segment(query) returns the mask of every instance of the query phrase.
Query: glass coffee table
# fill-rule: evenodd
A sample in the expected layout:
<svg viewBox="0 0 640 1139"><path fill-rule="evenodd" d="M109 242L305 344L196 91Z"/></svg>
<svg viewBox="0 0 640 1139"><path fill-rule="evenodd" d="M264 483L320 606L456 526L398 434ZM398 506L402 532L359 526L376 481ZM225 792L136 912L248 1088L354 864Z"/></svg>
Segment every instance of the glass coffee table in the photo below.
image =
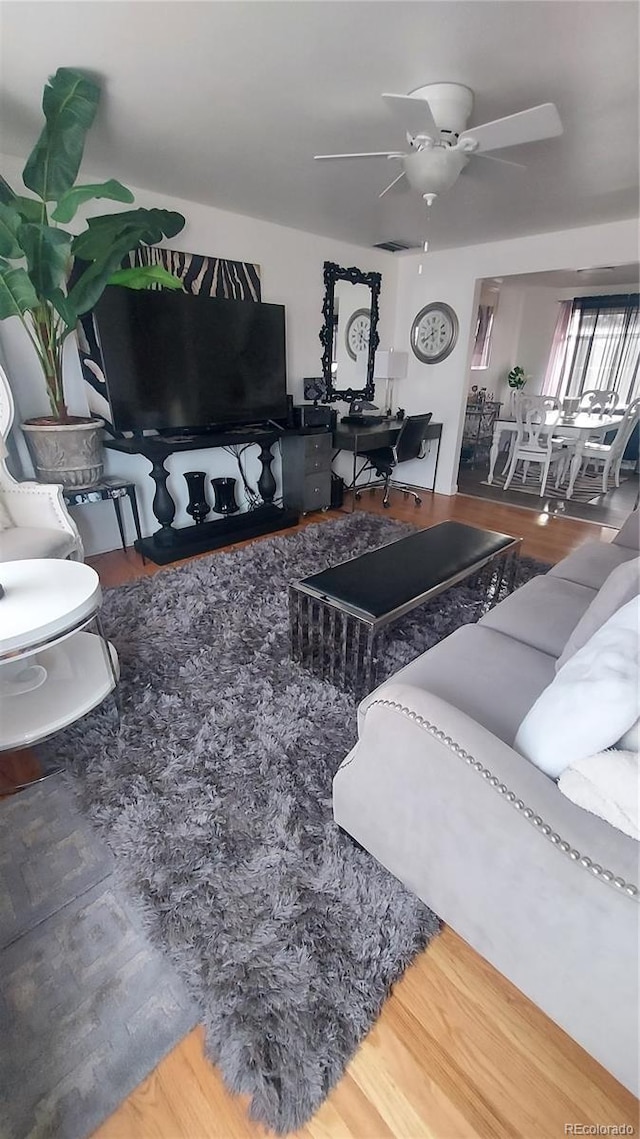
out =
<svg viewBox="0 0 640 1139"><path fill-rule="evenodd" d="M32 747L75 722L117 691L119 668L116 650L104 636L99 614L102 598L98 574L84 563L50 559L36 559L0 563L0 584L4 592L0 597L0 753Z"/></svg>
<svg viewBox="0 0 640 1139"><path fill-rule="evenodd" d="M448 520L300 580L289 588L291 656L319 676L344 689L351 689L360 697L375 687L383 633L398 619L459 582L472 577L484 577L487 607L498 599L506 577L507 589L513 588L521 539Z"/></svg>

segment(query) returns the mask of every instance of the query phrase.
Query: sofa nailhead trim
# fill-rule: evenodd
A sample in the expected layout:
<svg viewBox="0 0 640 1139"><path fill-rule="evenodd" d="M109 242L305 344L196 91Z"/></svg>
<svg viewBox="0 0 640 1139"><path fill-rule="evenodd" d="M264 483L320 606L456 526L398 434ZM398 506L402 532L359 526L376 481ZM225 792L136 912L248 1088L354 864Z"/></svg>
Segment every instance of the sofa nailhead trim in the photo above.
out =
<svg viewBox="0 0 640 1139"><path fill-rule="evenodd" d="M417 724L478 772L483 778L517 810L549 841L572 860L577 863L593 876L611 885L628 896L637 900L640 896L640 891L637 886L620 877L614 876L613 872L592 861L587 855L583 855L564 840L530 808L510 790L487 768L445 733L413 710L395 701L380 698L373 701L368 708L378 705L391 708L414 720Z"/></svg>

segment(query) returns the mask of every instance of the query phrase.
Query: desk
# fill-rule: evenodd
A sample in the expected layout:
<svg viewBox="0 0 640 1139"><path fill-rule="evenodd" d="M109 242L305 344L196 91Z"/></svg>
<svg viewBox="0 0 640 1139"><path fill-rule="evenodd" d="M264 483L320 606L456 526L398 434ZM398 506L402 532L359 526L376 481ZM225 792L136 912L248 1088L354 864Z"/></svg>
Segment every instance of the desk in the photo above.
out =
<svg viewBox="0 0 640 1139"><path fill-rule="evenodd" d="M604 416L582 413L571 419L564 419L560 410L547 412L545 419L546 426L553 427L557 434L575 440L575 449L571 464L569 482L566 497L571 499L577 476L581 466L584 449L584 444L589 437L596 436L601 440L609 431L617 429L621 421L619 415L610 415ZM490 463L487 481L491 484L498 455L501 437L504 432L515 434L519 428L516 420L510 417L496 419L494 429L490 457Z"/></svg>
<svg viewBox="0 0 640 1139"><path fill-rule="evenodd" d="M353 452L353 465L352 488L355 492L357 472L357 457L360 452L392 447L396 444L402 427L402 422L394 418L372 426L355 424L344 424L339 422L333 432L333 446L336 451L342 450ZM435 440L437 445L432 486L424 489L434 491L436 480L442 430L442 424L430 422L424 439L428 442Z"/></svg>

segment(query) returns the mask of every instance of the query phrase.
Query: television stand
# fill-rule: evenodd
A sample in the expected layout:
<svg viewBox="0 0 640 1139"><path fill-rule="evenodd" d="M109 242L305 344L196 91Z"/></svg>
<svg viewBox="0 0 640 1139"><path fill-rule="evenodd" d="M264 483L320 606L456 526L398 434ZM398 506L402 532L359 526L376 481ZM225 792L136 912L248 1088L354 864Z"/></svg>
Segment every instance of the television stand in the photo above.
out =
<svg viewBox="0 0 640 1139"><path fill-rule="evenodd" d="M187 436L169 436L157 435L105 440L105 447L122 453L143 455L151 464L150 476L155 484L153 511L161 527L153 535L135 542L135 548L156 564L164 565L174 561L295 525L298 520L297 512L274 505L276 485L271 466L274 457L271 448L280 436L280 432L272 427L259 426ZM223 447L234 443L254 443L260 447L259 458L262 468L257 486L264 504L255 509L204 523L177 528L172 525L177 508L167 486L168 472L164 462L173 452Z"/></svg>

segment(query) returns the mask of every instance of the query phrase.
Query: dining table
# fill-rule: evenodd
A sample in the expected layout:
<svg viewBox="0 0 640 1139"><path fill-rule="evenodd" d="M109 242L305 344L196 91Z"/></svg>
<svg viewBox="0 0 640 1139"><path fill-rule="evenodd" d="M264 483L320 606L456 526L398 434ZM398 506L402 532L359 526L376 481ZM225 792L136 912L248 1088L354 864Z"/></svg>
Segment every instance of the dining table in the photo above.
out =
<svg viewBox="0 0 640 1139"><path fill-rule="evenodd" d="M584 444L590 439L602 442L607 433L617 429L621 421L620 414L599 415L584 412L571 416L564 414L560 408L546 412L545 425L553 429L554 435L566 438L571 444L573 452L566 497L571 498L584 456ZM487 482L491 485L503 435L517 433L519 425L515 417L506 416L499 418L495 421L490 452L490 462Z"/></svg>

